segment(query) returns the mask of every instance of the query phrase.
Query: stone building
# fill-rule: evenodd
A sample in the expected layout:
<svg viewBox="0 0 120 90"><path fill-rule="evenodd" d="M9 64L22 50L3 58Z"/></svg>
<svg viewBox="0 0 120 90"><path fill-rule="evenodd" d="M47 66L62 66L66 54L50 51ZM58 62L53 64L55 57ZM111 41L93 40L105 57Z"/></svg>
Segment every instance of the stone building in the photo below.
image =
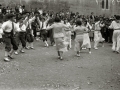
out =
<svg viewBox="0 0 120 90"><path fill-rule="evenodd" d="M111 15L120 14L120 0L65 0L69 2L70 7L70 11L76 12L80 12L78 13L88 15L92 12L93 12L97 15L101 15L104 14L108 16Z"/></svg>
<svg viewBox="0 0 120 90"><path fill-rule="evenodd" d="M78 13L88 15L92 12L93 12L97 15L102 15L104 14L108 16L118 14L120 14L120 0L4 0L0 0L0 3L7 5L12 5L10 4L14 5L20 3L18 4L22 3L20 4L26 4L28 6L29 4L29 7L40 7L54 10L58 11L62 9L68 8L70 11L75 12L80 12ZM38 4L41 3L43 4ZM36 1L36 3L34 2ZM33 3L30 3L31 2Z"/></svg>

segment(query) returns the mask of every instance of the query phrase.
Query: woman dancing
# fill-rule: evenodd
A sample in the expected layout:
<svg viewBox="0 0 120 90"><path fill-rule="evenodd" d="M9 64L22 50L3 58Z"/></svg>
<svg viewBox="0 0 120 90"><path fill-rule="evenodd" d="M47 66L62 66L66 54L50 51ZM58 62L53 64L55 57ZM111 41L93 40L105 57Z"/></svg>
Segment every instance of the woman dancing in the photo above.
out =
<svg viewBox="0 0 120 90"><path fill-rule="evenodd" d="M55 17L55 23L46 29L46 30L50 30L53 29L54 40L55 40L57 52L58 52L58 58L61 60L63 60L63 56L62 58L63 55L63 52L67 51L67 44L65 43L64 36L65 38L64 34L64 30L69 30L69 29L65 24L61 23L61 21L59 17ZM67 29L64 29L65 28Z"/></svg>
<svg viewBox="0 0 120 90"><path fill-rule="evenodd" d="M76 32L75 45L75 51L77 52L77 56L80 57L80 52L82 49L83 41L84 37L84 33L88 32L88 29L84 26L82 26L82 23L79 19L76 23L77 27L74 28L75 33Z"/></svg>

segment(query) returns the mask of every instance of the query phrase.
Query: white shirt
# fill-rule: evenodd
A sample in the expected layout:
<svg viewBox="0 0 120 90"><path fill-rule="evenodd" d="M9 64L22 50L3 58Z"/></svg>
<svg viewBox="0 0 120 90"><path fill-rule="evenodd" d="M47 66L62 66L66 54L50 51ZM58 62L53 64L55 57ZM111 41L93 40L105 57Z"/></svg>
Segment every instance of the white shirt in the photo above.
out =
<svg viewBox="0 0 120 90"><path fill-rule="evenodd" d="M29 27L31 30L31 23L35 20L35 16L31 18L30 18L27 23L26 28Z"/></svg>
<svg viewBox="0 0 120 90"><path fill-rule="evenodd" d="M21 13L23 12L23 11L21 7L19 9L20 14Z"/></svg>
<svg viewBox="0 0 120 90"><path fill-rule="evenodd" d="M87 23L86 27L90 29L91 31L92 27L87 21Z"/></svg>
<svg viewBox="0 0 120 90"><path fill-rule="evenodd" d="M101 29L100 25L100 21L99 21L95 23L95 29L96 31L100 31Z"/></svg>
<svg viewBox="0 0 120 90"><path fill-rule="evenodd" d="M40 10L38 10L41 15L43 14L43 12L40 8Z"/></svg>
<svg viewBox="0 0 120 90"><path fill-rule="evenodd" d="M120 28L120 23L115 22L117 21L112 21L111 25L108 27L112 29L116 29Z"/></svg>
<svg viewBox="0 0 120 90"><path fill-rule="evenodd" d="M26 32L26 25L24 23L20 28L20 23L19 22L16 24L18 28L19 33L20 32Z"/></svg>
<svg viewBox="0 0 120 90"><path fill-rule="evenodd" d="M16 32L20 31L19 30L16 24L17 23L13 23L14 27L12 25L12 20L11 22L10 20L5 22L1 25L3 26L1 27L4 32L8 32L8 33L12 31L13 27L15 32Z"/></svg>

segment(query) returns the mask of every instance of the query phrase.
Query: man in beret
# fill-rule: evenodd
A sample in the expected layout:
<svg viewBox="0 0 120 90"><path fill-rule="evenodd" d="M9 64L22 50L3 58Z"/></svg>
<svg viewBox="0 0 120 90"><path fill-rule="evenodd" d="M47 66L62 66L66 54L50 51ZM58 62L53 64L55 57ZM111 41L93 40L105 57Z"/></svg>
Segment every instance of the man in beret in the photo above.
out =
<svg viewBox="0 0 120 90"><path fill-rule="evenodd" d="M2 28L2 29L4 33L5 48L5 54L4 61L10 61L10 59L13 59L12 55L14 52L14 51L18 49L17 42L16 44L15 36L16 32L20 32L19 31L17 27L15 21L14 23L15 19L15 16L12 14L7 14L6 17L7 21L3 23Z"/></svg>

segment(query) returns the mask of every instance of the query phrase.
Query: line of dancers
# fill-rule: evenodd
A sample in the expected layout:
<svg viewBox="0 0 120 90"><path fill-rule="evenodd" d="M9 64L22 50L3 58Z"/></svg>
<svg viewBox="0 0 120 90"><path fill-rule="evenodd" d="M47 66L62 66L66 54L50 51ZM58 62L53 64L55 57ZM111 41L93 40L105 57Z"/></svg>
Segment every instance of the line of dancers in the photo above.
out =
<svg viewBox="0 0 120 90"><path fill-rule="evenodd" d="M88 48L89 52L90 55L91 53L91 42L90 33L93 33L94 35L94 49L98 50L98 45L101 41L102 45L103 48L105 39L102 36L101 32L101 28L105 26L105 24L101 22L101 18L99 18L99 17L95 19L94 23L92 23L88 22L86 18L79 18L81 17L76 18L74 22L70 22L67 18L62 18L58 15L56 14L55 16L46 14L46 15L43 14L42 16L37 12L33 14L29 12L25 12L21 14L16 18L14 14L7 14L6 17L6 21L1 25L0 34L3 36L4 40L5 48L5 52L4 61L10 62L10 59L13 59L13 54L19 55L18 54L20 53L18 52L25 53L25 50L23 49L34 49L34 44L33 46L34 38L34 32L32 27L32 23L35 22L39 25L34 27L38 27L38 30L36 31L38 36L37 37L38 39L42 39L46 47L50 46L49 45L47 41L47 34L50 30L51 31L50 35L51 41L51 45L53 42L55 47L56 45L56 49L58 54L58 58L61 60L63 60L63 53L67 51L72 48L71 39L72 37L70 36L74 36L74 40L75 46L74 44L74 49L76 52L76 56L80 57L80 53L83 48ZM120 16L116 16L115 18L107 28L114 29L113 36L113 43L112 50L115 52L120 53ZM22 45L21 49L20 47L20 42Z"/></svg>

